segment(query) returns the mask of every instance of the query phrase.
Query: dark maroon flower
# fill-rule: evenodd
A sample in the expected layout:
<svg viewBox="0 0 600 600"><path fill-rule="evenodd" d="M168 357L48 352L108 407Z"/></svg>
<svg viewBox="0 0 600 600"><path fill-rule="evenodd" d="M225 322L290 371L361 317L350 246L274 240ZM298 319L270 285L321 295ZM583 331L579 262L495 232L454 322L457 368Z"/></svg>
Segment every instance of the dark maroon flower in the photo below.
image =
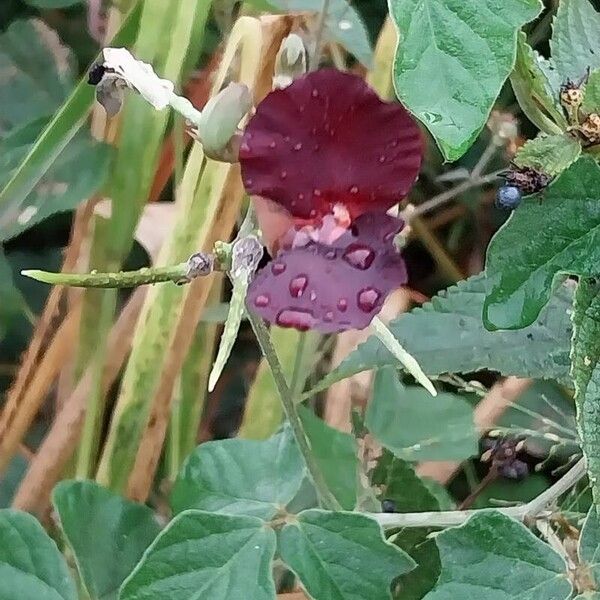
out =
<svg viewBox="0 0 600 600"><path fill-rule="evenodd" d="M240 151L240 159L244 184L249 194L263 197L278 203L298 219L313 220L330 213L336 205L342 205L353 219L366 212L385 211L405 197L417 178L422 156L422 141L418 126L400 104L384 102L360 77L330 69L311 73L297 80L285 89L273 91L260 104L245 130Z"/></svg>
<svg viewBox="0 0 600 600"><path fill-rule="evenodd" d="M357 218L350 229L334 240L322 241L322 236L328 237L329 232L326 226L321 230L300 231L290 249L280 251L275 258L258 273L250 285L248 296L248 306L268 321L284 327L293 327L301 330L314 329L326 333L365 328L380 310L387 295L408 281L404 262L394 245L394 235L404 227L401 220L383 213L368 213Z"/></svg>

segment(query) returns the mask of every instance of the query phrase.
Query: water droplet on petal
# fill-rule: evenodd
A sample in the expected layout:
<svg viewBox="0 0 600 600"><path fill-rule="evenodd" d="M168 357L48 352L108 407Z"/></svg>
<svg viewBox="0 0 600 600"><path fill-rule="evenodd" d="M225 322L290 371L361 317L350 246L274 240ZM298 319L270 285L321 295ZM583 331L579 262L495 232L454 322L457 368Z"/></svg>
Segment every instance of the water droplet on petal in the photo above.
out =
<svg viewBox="0 0 600 600"><path fill-rule="evenodd" d="M292 279L289 285L289 290L292 297L297 298L302 296L307 286L308 282L308 278L304 275L300 275Z"/></svg>
<svg viewBox="0 0 600 600"><path fill-rule="evenodd" d="M310 300L314 302L317 298L317 295L315 291L313 289L310 294Z"/></svg>
<svg viewBox="0 0 600 600"><path fill-rule="evenodd" d="M317 89L313 89L312 92L312 96L313 98L317 98L319 95L319 93Z"/></svg>
<svg viewBox="0 0 600 600"><path fill-rule="evenodd" d="M323 194L322 193L320 189L317 188L313 190L313 192L314 196L319 197Z"/></svg>
<svg viewBox="0 0 600 600"><path fill-rule="evenodd" d="M320 150L320 146L319 144L315 144L313 148L314 151L317 152Z"/></svg>
<svg viewBox="0 0 600 600"><path fill-rule="evenodd" d="M286 271L286 264L281 262L273 262L271 268L273 274L275 275L279 275Z"/></svg>
<svg viewBox="0 0 600 600"><path fill-rule="evenodd" d="M359 188L355 185L350 188L350 193L353 194L357 194L359 192Z"/></svg>
<svg viewBox="0 0 600 600"><path fill-rule="evenodd" d="M311 311L295 309L284 309L277 315L276 320L277 325L284 327L292 327L301 331L305 331L312 328L317 323Z"/></svg>
<svg viewBox="0 0 600 600"><path fill-rule="evenodd" d="M335 250L330 250L325 254L325 258L332 260L336 258L336 254Z"/></svg>
<svg viewBox="0 0 600 600"><path fill-rule="evenodd" d="M269 145L270 148L272 149L276 148L276 143L275 141L271 141Z"/></svg>
<svg viewBox="0 0 600 600"><path fill-rule="evenodd" d="M386 157L385 155L381 155L379 159L379 162L382 164L386 162Z"/></svg>
<svg viewBox="0 0 600 600"><path fill-rule="evenodd" d="M254 301L255 306L261 308L267 307L270 303L270 297L267 295L263 295L261 294L256 297Z"/></svg>
<svg viewBox="0 0 600 600"><path fill-rule="evenodd" d="M348 303L346 299L344 298L342 298L338 300L337 305L338 309L342 312L344 312L346 311L348 307Z"/></svg>
<svg viewBox="0 0 600 600"><path fill-rule="evenodd" d="M356 268L362 270L368 269L372 264L375 257L375 252L367 246L360 244L350 244L344 253L343 258L347 263Z"/></svg>
<svg viewBox="0 0 600 600"><path fill-rule="evenodd" d="M282 170L280 174L280 177L282 180L287 178L287 171L283 170Z"/></svg>
<svg viewBox="0 0 600 600"><path fill-rule="evenodd" d="M328 311L324 316L324 321L328 322L332 322L334 318L334 313L330 311Z"/></svg>
<svg viewBox="0 0 600 600"><path fill-rule="evenodd" d="M248 187L252 186L253 183L253 179L249 178L248 177L245 181L245 185Z"/></svg>
<svg viewBox="0 0 600 600"><path fill-rule="evenodd" d="M295 152L296 151L300 151L302 148L302 143L298 142L294 147Z"/></svg>
<svg viewBox="0 0 600 600"><path fill-rule="evenodd" d="M290 142L291 139L290 136L286 136L285 135L284 140L286 143Z"/></svg>
<svg viewBox="0 0 600 600"><path fill-rule="evenodd" d="M299 193L298 196L298 200L303 201L305 197L303 193Z"/></svg>
<svg viewBox="0 0 600 600"><path fill-rule="evenodd" d="M374 288L368 287L359 292L357 301L359 309L367 313L371 312L377 305L378 302L381 297L381 293Z"/></svg>
<svg viewBox="0 0 600 600"><path fill-rule="evenodd" d="M314 209L312 209L309 214L309 217L312 218L316 217L317 215L317 211Z"/></svg>

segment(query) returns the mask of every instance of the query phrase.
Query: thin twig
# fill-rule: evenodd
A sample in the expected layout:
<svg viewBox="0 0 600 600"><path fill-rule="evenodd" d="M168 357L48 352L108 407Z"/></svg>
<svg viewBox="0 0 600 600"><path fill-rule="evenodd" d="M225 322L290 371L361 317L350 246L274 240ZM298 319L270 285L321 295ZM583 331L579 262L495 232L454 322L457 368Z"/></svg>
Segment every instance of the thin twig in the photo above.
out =
<svg viewBox="0 0 600 600"><path fill-rule="evenodd" d="M372 513L368 515L375 520L383 527L388 529L410 527L449 527L461 525L473 516L488 508L464 511L452 511L409 513ZM558 481L533 500L521 506L492 509L518 520L524 520L535 517L548 516L547 511L551 504L580 481L586 474L585 460L583 458Z"/></svg>

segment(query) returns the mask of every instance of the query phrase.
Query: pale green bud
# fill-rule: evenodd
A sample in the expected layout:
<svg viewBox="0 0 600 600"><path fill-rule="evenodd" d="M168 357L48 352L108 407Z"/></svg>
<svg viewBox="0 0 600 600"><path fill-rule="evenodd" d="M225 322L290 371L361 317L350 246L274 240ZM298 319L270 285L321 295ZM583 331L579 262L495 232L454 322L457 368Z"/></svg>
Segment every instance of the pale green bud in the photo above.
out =
<svg viewBox="0 0 600 600"><path fill-rule="evenodd" d="M307 55L306 48L302 39L299 35L292 33L284 39L276 58L275 71L273 82L274 89L282 89L289 86L295 79L303 75L307 72Z"/></svg>

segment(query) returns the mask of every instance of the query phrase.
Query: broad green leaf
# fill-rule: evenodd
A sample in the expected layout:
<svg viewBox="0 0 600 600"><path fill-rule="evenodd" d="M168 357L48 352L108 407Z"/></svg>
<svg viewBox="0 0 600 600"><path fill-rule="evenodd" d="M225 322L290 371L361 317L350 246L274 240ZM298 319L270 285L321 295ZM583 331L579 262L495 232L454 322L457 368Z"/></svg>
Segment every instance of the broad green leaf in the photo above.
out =
<svg viewBox="0 0 600 600"><path fill-rule="evenodd" d="M50 117L62 104L74 86L73 69L73 60L70 50L63 46L56 33L40 19L14 21L0 37L0 119L0 139L8 132L38 119Z"/></svg>
<svg viewBox="0 0 600 600"><path fill-rule="evenodd" d="M145 551L160 532L160 527L151 509L145 506L131 502L90 481L63 481L53 491L53 504L60 520L60 525L73 552L77 566L87 591L92 600L117 600L119 586L133 570Z"/></svg>
<svg viewBox="0 0 600 600"><path fill-rule="evenodd" d="M567 122L559 103L558 90L555 90L546 72L542 67L542 58L527 44L527 38L525 32L519 32L517 40L517 51L515 67L510 76L510 80L517 99L526 116L542 131L549 133L557 133L561 128L566 130Z"/></svg>
<svg viewBox="0 0 600 600"><path fill-rule="evenodd" d="M298 491L305 475L305 465L289 430L285 430L265 441L234 439L210 442L200 445L187 459L175 483L171 498L172 507L176 513L192 508L234 515L248 515L269 519L292 500Z"/></svg>
<svg viewBox="0 0 600 600"><path fill-rule="evenodd" d="M574 163L581 154L581 143L573 136L568 134L552 135L546 135L542 134L524 144L518 151L513 162L520 167L529 167L553 177L558 175Z"/></svg>
<svg viewBox="0 0 600 600"><path fill-rule="evenodd" d="M0 209L0 240L7 240L19 234L53 214L74 209L80 203L98 191L104 183L108 174L111 154L109 146L94 141L87 132L82 131L77 133L61 152L31 192L19 203L9 199ZM35 143L46 122L36 121L20 129L14 131L0 142L0 188L8 181Z"/></svg>
<svg viewBox="0 0 600 600"><path fill-rule="evenodd" d="M597 592L589 591L575 597L574 600L600 600L600 592Z"/></svg>
<svg viewBox="0 0 600 600"><path fill-rule="evenodd" d="M473 508L492 508L500 503L510 503L510 504L527 502L535 498L547 489L549 484L548 480L544 475L533 473L519 481L509 480L501 478L493 482L485 488L477 498L473 504Z"/></svg>
<svg viewBox="0 0 600 600"><path fill-rule="evenodd" d="M0 600L77 600L76 588L70 577L68 568L54 541L49 537L36 519L27 513L11 510L0 510Z"/></svg>
<svg viewBox="0 0 600 600"><path fill-rule="evenodd" d="M518 329L532 324L548 301L557 275L563 273L594 276L597 272L600 255L600 168L590 156L583 156L543 192L524 201L494 237L488 247L486 266L489 288L483 311L485 326L489 329Z"/></svg>
<svg viewBox="0 0 600 600"><path fill-rule="evenodd" d="M0 215L7 205L20 207L80 128L92 105L94 98L94 87L87 85L87 80L83 78L49 123L13 174L10 180L0 192ZM134 0L134 7L124 20L120 29L114 37L107 45L117 47L130 45L134 41L138 26L140 14L140 0ZM4 106L4 102L0 102L0 106Z"/></svg>
<svg viewBox="0 0 600 600"><path fill-rule="evenodd" d="M436 537L442 563L441 575L434 590L427 594L424 600L454 600L470 598L482 600L567 600L571 594L571 586L563 559L521 523L494 511L485 511L474 516L463 526L445 530Z"/></svg>
<svg viewBox="0 0 600 600"><path fill-rule="evenodd" d="M232 600L236 599L275 600L275 590L271 571L276 542L273 530L265 526L261 520L255 517L222 515L190 510L180 514L167 526L146 552L143 558L129 578L124 582L119 595L119 600Z"/></svg>
<svg viewBox="0 0 600 600"><path fill-rule="evenodd" d="M359 13L348 0L330 0L325 25L325 35L345 48L367 67L371 65L373 54L368 31ZM323 7L323 0L259 0L280 11L291 12L313 12L320 13Z"/></svg>
<svg viewBox="0 0 600 600"><path fill-rule="evenodd" d="M600 69L591 73L585 86L583 103L582 104L582 110L587 113L600 112Z"/></svg>
<svg viewBox="0 0 600 600"><path fill-rule="evenodd" d="M375 438L398 457L409 461L461 460L477 454L479 435L475 431L472 407L461 396L445 393L433 397L421 387L406 387L402 385L394 368L385 366L377 372L374 384L373 397L367 409L365 424Z"/></svg>
<svg viewBox="0 0 600 600"><path fill-rule="evenodd" d="M358 469L359 465L357 444L355 438L349 434L337 430L329 426L308 409L300 406L298 410L311 446L312 453L327 483L330 490L344 509L351 510L355 508L357 497Z"/></svg>
<svg viewBox="0 0 600 600"><path fill-rule="evenodd" d="M423 484L435 498L439 505L439 510L445 511L454 510L456 507L456 502L445 487L437 481L428 477L424 477L420 479Z"/></svg>
<svg viewBox="0 0 600 600"><path fill-rule="evenodd" d="M441 510L438 501L423 482L415 473L414 469L409 463L394 456L386 450L382 455L372 476L373 483L381 489L381 497L394 502L396 513ZM417 565L413 571L401 577L394 587L394 597L400 600L420 600L435 584L440 572L440 563L438 551L434 541L427 536L433 531L429 528L409 528L398 531L390 540L414 559Z"/></svg>
<svg viewBox="0 0 600 600"><path fill-rule="evenodd" d="M517 34L522 25L536 17L542 8L539 0L390 0L390 11L399 29L400 38L394 69L394 83L399 98L430 130L447 161L457 160L467 151L485 124L494 103L515 62Z"/></svg>
<svg viewBox="0 0 600 600"><path fill-rule="evenodd" d="M390 586L393 579L413 569L415 565L410 557L384 540L380 526L373 520L360 514L352 513L309 510L298 515L297 521L285 525L278 535L278 550L282 559L294 572L312 598L332 600L385 600L391 597Z"/></svg>
<svg viewBox="0 0 600 600"><path fill-rule="evenodd" d="M20 314L26 305L23 296L14 284L13 273L9 263L6 259L0 245L0 341L9 329L14 317Z"/></svg>
<svg viewBox="0 0 600 600"><path fill-rule="evenodd" d="M595 279L581 278L576 292L573 312L572 367L572 375L575 386L575 403L577 411L577 423L582 447L586 460L592 494L597 506L600 502L600 338L600 283Z"/></svg>
<svg viewBox="0 0 600 600"><path fill-rule="evenodd" d="M587 566L597 586L600 581L600 518L596 507L592 506L586 518L582 529L579 540L578 552L580 563Z"/></svg>
<svg viewBox="0 0 600 600"><path fill-rule="evenodd" d="M401 343L417 360L427 375L434 377L445 372L468 373L484 369L494 370L506 375L539 378L552 378L570 385L569 368L571 322L567 312L571 307L572 295L570 288L560 287L534 325L518 331L489 332L484 328L481 317L487 285L485 274L480 274L447 289L422 306L400 316L389 324L391 330ZM376 337L371 336L311 390L312 394L327 388L336 382L360 372L389 365L399 367L398 362Z"/></svg>
<svg viewBox="0 0 600 600"><path fill-rule="evenodd" d="M586 74L588 68L595 69L600 67L600 37L598 33L600 29L600 15L593 7L589 0L561 0L553 24L553 35L550 42L552 57L563 83L568 79L577 81L582 79Z"/></svg>

